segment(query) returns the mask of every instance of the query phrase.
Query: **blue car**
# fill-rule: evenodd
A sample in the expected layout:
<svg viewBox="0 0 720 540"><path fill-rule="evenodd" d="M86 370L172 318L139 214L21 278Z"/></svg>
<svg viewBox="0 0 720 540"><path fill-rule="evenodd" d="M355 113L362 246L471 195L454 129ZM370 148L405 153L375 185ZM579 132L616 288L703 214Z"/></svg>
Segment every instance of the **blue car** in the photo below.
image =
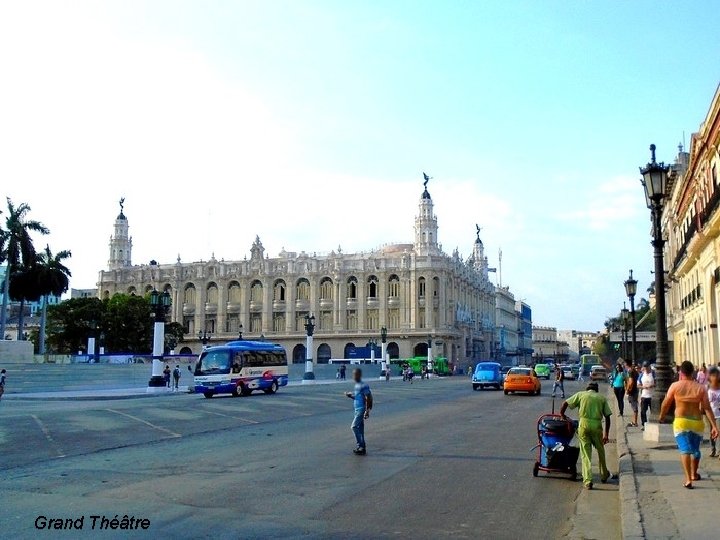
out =
<svg viewBox="0 0 720 540"><path fill-rule="evenodd" d="M488 387L492 387L498 390L500 390L502 386L502 377L500 369L501 367L499 363L491 362L481 362L476 365L472 380L472 384L473 390L483 389Z"/></svg>

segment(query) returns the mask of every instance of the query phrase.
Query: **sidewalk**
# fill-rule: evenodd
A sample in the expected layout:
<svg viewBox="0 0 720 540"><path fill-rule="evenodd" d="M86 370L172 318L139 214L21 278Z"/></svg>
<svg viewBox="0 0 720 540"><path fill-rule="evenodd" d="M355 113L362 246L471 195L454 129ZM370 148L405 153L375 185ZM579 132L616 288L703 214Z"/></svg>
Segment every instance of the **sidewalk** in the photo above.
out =
<svg viewBox="0 0 720 540"><path fill-rule="evenodd" d="M720 493L720 460L709 457L710 451L709 443L705 442L702 448L703 454L699 470L702 480L694 483L695 490L688 490L683 487L684 477L676 447L673 443L644 441L641 428L627 427L629 408L626 403L625 418L618 417L616 399L612 396L614 417L617 427L618 454L620 458L620 496L623 537L627 539L645 538L658 539L664 538L703 539L718 538L716 516Z"/></svg>

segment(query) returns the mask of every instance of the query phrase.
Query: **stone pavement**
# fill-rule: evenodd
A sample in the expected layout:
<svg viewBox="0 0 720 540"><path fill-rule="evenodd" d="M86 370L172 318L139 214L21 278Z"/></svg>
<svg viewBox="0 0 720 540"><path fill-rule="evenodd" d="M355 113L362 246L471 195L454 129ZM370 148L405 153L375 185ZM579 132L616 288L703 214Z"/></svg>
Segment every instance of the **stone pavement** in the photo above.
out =
<svg viewBox="0 0 720 540"><path fill-rule="evenodd" d="M662 441L658 443L644 440L641 428L627 427L628 415L623 419L617 417L616 399L612 395L620 468L620 499L623 539L645 538L652 539L709 539L718 537L718 525L716 519L720 490L720 460L709 457L710 451L709 442L704 442L699 472L703 480L694 483L695 490L688 490L683 487L684 478L675 442Z"/></svg>

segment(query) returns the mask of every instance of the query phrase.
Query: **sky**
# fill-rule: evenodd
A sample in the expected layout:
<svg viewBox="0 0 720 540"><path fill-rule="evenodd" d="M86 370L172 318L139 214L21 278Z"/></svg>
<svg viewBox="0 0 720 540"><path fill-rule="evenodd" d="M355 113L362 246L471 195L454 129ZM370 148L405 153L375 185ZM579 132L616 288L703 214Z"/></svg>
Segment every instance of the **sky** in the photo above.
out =
<svg viewBox="0 0 720 540"><path fill-rule="evenodd" d="M492 267L502 249L503 284L533 307L533 323L594 331L622 307L627 270L633 268L644 292L652 280L649 212L645 207L637 168L649 160L648 144L656 143L659 159L670 162L704 119L720 78L720 40L715 2L497 0L493 1L184 1L48 2L1 0L0 11L0 195L31 204L31 216L46 224L52 233L35 244L71 250L72 288L94 288L98 272L107 266L109 238L122 196L133 237L133 263L188 261L244 258L257 234L268 251L366 251L386 243L411 241L424 172L428 173L444 251L470 255L477 222Z"/></svg>

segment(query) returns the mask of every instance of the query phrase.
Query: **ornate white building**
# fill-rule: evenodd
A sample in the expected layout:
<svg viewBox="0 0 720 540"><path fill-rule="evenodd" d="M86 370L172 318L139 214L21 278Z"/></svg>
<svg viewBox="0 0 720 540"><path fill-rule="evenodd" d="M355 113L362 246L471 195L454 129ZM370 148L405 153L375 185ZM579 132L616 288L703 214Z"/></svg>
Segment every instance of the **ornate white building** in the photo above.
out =
<svg viewBox="0 0 720 540"><path fill-rule="evenodd" d="M392 359L426 355L429 341L435 356L444 356L460 366L493 356L495 348L495 288L488 278L488 263L478 231L470 258L461 260L457 248L452 256L444 253L438 241L438 226L431 197L426 187L422 193L416 218L414 243L389 245L366 253L344 253L340 248L324 256L282 251L276 258L267 255L259 237L252 243L250 260L218 261L214 256L208 261L168 264L132 265L128 220L122 211L115 222L107 271L100 271L97 294L104 299L116 293L143 294L153 289L170 291L172 299L171 319L183 323L186 331L183 353L202 349L197 334L204 330L212 335L212 342L236 339L241 328L245 339L257 339L262 336L285 347L289 357L298 362L305 359L305 317L312 313L316 318L314 359L320 363L332 358L344 358L353 346L365 346L371 338L379 341L381 326L388 329L388 352Z"/></svg>

